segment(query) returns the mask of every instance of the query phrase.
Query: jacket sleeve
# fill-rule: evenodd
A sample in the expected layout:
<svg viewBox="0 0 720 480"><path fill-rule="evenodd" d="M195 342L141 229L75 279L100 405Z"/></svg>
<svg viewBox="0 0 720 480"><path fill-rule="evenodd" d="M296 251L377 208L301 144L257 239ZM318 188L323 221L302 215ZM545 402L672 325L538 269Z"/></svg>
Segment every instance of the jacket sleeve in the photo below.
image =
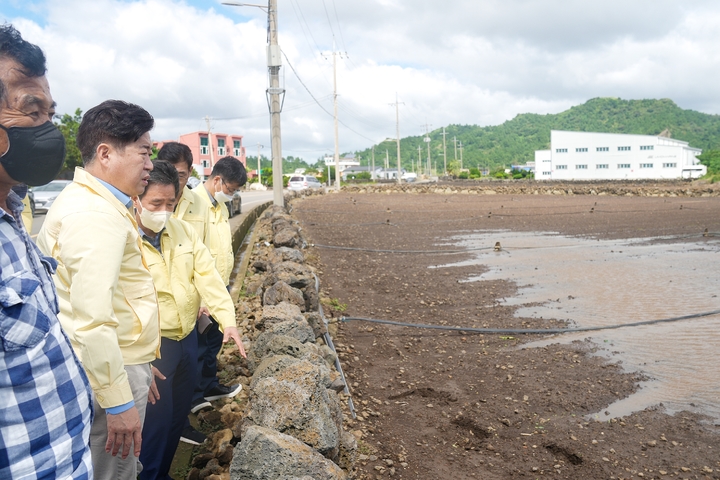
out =
<svg viewBox="0 0 720 480"><path fill-rule="evenodd" d="M210 252L190 226L187 230L193 241L194 268L193 281L197 290L200 294L206 307L221 326L223 330L229 327L236 327L234 304L216 267Z"/></svg>
<svg viewBox="0 0 720 480"><path fill-rule="evenodd" d="M133 398L126 372L117 334L118 320L114 313L113 302L127 240L127 230L118 226L117 216L101 212L86 211L81 214L73 214L64 218L58 237L59 259L66 267L70 283L70 301L74 326L75 341L80 345L81 359L99 404L105 409L129 403Z"/></svg>

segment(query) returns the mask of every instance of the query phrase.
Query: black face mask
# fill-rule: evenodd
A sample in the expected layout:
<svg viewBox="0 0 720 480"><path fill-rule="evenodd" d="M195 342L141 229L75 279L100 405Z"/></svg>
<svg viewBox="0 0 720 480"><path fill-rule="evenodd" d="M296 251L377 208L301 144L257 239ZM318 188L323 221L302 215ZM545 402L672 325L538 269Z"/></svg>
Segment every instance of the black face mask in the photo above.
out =
<svg viewBox="0 0 720 480"><path fill-rule="evenodd" d="M12 179L33 186L43 185L55 179L62 168L65 157L65 141L64 137L57 127L50 121L34 127L14 127L6 128L0 124L0 128L7 132L9 146L4 155L0 156L0 163Z"/></svg>

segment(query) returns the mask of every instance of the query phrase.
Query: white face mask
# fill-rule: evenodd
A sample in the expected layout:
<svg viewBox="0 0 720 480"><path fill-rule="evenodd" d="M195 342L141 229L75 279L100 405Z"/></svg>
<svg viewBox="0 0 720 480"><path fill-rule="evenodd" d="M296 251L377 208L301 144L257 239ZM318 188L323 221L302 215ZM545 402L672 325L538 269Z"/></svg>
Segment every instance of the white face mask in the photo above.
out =
<svg viewBox="0 0 720 480"><path fill-rule="evenodd" d="M172 213L164 210L154 212L147 209L144 207L140 213L140 220L143 226L156 233L160 232L165 226L168 220L172 215Z"/></svg>
<svg viewBox="0 0 720 480"><path fill-rule="evenodd" d="M222 187L221 189L215 192L214 195L215 200L221 203L229 202L232 201L232 196L227 195L226 193L222 191Z"/></svg>

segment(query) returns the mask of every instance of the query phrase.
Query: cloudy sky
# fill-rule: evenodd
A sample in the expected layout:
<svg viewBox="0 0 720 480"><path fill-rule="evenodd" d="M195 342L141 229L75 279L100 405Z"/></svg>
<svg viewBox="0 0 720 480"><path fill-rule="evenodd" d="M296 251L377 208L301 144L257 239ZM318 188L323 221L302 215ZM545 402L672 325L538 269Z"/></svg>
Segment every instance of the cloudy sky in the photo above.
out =
<svg viewBox="0 0 720 480"><path fill-rule="evenodd" d="M333 43L339 55L337 72L341 153L363 149L395 134L395 95L400 96L400 136L415 135L450 124L496 125L521 113L556 113L595 97L670 98L683 108L720 114L720 2L708 0L469 0L278 0L279 43L287 57L280 72L286 93L282 119L283 155L300 156L311 162L334 149L332 113L333 74L332 61ZM50 84L60 113L85 110L110 97L141 104L158 119L152 135L157 140L175 139L182 133L206 129L205 116L210 117L213 132L244 134L248 155L255 155L257 142L264 145L263 155L269 155L269 120L265 92L268 84L265 52L267 16L260 8L223 6L220 0L0 0L0 20L13 23L27 39L41 46L48 56Z"/></svg>

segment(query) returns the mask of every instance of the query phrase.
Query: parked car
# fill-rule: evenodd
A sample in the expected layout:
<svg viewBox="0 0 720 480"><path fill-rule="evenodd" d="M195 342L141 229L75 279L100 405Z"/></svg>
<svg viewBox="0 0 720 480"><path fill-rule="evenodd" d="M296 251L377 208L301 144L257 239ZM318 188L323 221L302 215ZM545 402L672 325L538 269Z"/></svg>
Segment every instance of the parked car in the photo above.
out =
<svg viewBox="0 0 720 480"><path fill-rule="evenodd" d="M232 202L226 202L227 209L228 207L229 216L232 217L237 214L240 214L242 205L241 199L241 195L239 191L236 191L233 193Z"/></svg>
<svg viewBox="0 0 720 480"><path fill-rule="evenodd" d="M316 177L308 175L293 175L288 182L288 189L292 190L299 191L306 189L318 189L323 187Z"/></svg>
<svg viewBox="0 0 720 480"><path fill-rule="evenodd" d="M27 197L29 200L31 211L33 215L34 216L36 212L34 197L32 190L28 190Z"/></svg>
<svg viewBox="0 0 720 480"><path fill-rule="evenodd" d="M72 181L66 180L54 180L47 184L36 187L32 187L32 191L34 199L35 209L35 213L46 213L52 205L54 201L63 189L73 182Z"/></svg>

